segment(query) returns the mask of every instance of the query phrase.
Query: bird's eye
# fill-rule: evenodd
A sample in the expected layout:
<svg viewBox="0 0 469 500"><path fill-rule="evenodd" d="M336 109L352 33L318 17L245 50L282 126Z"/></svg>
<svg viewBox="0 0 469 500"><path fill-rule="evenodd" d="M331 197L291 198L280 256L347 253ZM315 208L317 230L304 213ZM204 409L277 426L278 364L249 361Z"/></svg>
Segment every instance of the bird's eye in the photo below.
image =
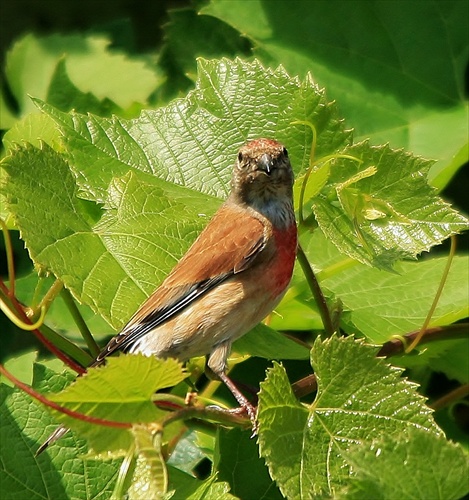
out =
<svg viewBox="0 0 469 500"><path fill-rule="evenodd" d="M285 156L288 157L288 151L284 146L282 151Z"/></svg>
<svg viewBox="0 0 469 500"><path fill-rule="evenodd" d="M243 159L243 155L242 152L239 152L238 155L238 162L240 162L241 163Z"/></svg>

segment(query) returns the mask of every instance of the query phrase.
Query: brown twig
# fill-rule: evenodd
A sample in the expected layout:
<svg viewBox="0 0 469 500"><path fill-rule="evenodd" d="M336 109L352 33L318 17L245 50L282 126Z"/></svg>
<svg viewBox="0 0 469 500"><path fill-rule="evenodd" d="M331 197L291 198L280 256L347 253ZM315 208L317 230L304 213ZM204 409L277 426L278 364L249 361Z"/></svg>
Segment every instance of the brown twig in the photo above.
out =
<svg viewBox="0 0 469 500"><path fill-rule="evenodd" d="M317 390L317 380L315 374L311 374L299 380L291 385L292 390L294 394L298 399L309 394Z"/></svg>
<svg viewBox="0 0 469 500"><path fill-rule="evenodd" d="M435 327L426 330L421 339L420 344L438 340L446 340L463 338L469 334L469 323L460 323L441 327ZM412 342L420 332L420 330L415 330L405 335L401 338L396 337L385 343L377 353L377 357L388 357L405 352L406 345ZM312 393L317 390L317 380L315 374L311 374L291 384L292 390L296 397L300 398Z"/></svg>
<svg viewBox="0 0 469 500"><path fill-rule="evenodd" d="M429 405L433 410L437 411L459 400L460 400L469 395L469 384L464 384L438 399Z"/></svg>
<svg viewBox="0 0 469 500"><path fill-rule="evenodd" d="M438 340L446 340L463 338L469 334L469 323L460 323L446 326L429 328L425 330L421 339L420 344ZM402 337L405 341L404 343L400 337L396 337L383 344L377 355L381 357L387 357L403 353L405 350L407 345L413 342L416 337L420 334L420 329L408 333Z"/></svg>

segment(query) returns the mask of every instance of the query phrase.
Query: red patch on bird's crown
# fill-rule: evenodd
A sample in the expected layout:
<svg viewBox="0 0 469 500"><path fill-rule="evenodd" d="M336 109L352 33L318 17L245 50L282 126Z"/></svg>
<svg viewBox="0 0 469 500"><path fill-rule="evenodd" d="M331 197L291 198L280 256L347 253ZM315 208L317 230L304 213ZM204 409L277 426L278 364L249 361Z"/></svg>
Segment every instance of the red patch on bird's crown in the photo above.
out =
<svg viewBox="0 0 469 500"><path fill-rule="evenodd" d="M278 141L271 139L264 138L260 138L248 142L245 147L256 148L265 148L263 147L271 148L275 148L281 146L281 145Z"/></svg>

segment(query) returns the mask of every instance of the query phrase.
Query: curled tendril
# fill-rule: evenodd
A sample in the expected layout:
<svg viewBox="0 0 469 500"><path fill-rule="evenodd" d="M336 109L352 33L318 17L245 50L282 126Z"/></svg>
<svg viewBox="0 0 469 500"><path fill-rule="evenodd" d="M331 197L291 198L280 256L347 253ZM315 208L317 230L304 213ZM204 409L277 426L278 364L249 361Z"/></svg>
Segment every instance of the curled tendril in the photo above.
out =
<svg viewBox="0 0 469 500"><path fill-rule="evenodd" d="M27 323L21 320L8 306L0 297L0 308L10 321L22 330L31 331L38 329L43 323L46 313L46 307L41 305L40 311L40 315L38 319L35 323Z"/></svg>
<svg viewBox="0 0 469 500"><path fill-rule="evenodd" d="M452 234L451 239L451 245L450 250L446 264L437 290L434 298L423 324L414 340L405 350L406 354L410 353L419 343L424 335L428 327L430 322L438 303L447 280L450 268L452 264L453 258L456 252L456 236Z"/></svg>
<svg viewBox="0 0 469 500"><path fill-rule="evenodd" d="M302 180L299 198L299 208L298 219L301 226L305 220L303 210L305 194L309 179L315 167L321 166L324 167L328 165L332 160L340 158L356 161L360 164L364 162L362 160L351 155L336 153L322 157L316 160L315 161L315 156L317 141L317 131L315 127L311 122L303 120L297 120L290 123L293 125L304 125L310 128L313 134L309 160L309 165ZM319 191L322 186L317 188Z"/></svg>

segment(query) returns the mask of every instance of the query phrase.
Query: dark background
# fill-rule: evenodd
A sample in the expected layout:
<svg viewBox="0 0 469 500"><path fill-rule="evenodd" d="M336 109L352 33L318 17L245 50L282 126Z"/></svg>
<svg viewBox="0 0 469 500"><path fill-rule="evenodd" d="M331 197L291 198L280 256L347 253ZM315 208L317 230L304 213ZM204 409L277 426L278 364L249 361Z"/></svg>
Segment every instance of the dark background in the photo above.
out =
<svg viewBox="0 0 469 500"><path fill-rule="evenodd" d="M166 22L168 9L193 5L191 0L13 0L0 0L0 63L3 67L5 55L12 42L26 32L32 32L39 34L81 32L90 30L115 34L121 30L120 36L125 36L131 48L137 52L142 52L154 50L162 43L162 25ZM122 23L122 20L130 20L130 30L129 23Z"/></svg>

